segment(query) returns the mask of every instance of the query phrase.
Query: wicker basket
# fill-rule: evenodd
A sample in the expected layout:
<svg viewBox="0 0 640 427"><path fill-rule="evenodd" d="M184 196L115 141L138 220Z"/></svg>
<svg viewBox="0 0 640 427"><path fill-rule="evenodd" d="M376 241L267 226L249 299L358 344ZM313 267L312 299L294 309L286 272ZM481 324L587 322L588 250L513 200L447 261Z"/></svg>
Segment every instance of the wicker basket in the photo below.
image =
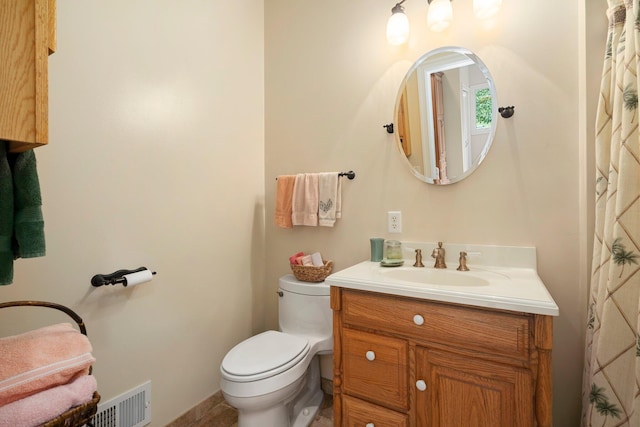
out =
<svg viewBox="0 0 640 427"><path fill-rule="evenodd" d="M324 265L320 267L312 266L305 266L301 265L291 264L291 269L294 275L298 280L308 282L320 282L324 281L327 276L331 273L333 265L333 261L329 260L330 261L324 261Z"/></svg>
<svg viewBox="0 0 640 427"><path fill-rule="evenodd" d="M100 399L100 394L96 391L90 401L78 406L72 408L55 418L41 425L41 427L80 427L85 425L92 426L92 420L97 411L97 406ZM79 315L69 308L60 304L37 301L16 301L12 302L0 303L0 308L23 306L37 306L51 308L64 312L76 322L82 334L86 335L86 328L82 319ZM90 374L93 367L89 367Z"/></svg>

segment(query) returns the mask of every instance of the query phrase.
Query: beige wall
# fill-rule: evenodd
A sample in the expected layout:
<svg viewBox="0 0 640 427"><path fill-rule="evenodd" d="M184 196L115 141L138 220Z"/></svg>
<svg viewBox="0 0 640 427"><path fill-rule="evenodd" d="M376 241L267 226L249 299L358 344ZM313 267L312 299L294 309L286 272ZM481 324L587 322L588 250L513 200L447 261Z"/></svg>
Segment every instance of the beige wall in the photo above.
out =
<svg viewBox="0 0 640 427"><path fill-rule="evenodd" d="M116 0L104 1L64 0L58 2L58 52L50 58L50 145L37 150L46 224L47 257L16 262L14 285L0 288L0 301L27 299L51 300L74 308L85 320L97 360L94 371L104 401L152 379L153 425L161 427L219 389L219 365L228 348L264 327L263 292L264 87L263 74L263 2L244 0L230 2L154 0ZM93 274L146 265L158 273L152 282L134 287L91 288L89 282ZM37 309L12 309L0 318L4 331L9 323L25 326L49 320Z"/></svg>
<svg viewBox="0 0 640 427"><path fill-rule="evenodd" d="M504 245L532 245L538 248L539 273L561 309L555 323L554 382L555 426L578 426L579 413L588 256L588 214L592 198L586 192L593 174L589 168L591 124L606 26L602 8L586 9L582 1L506 2L492 29L485 29L472 18L472 0L453 1L454 25L444 34L429 33L425 26L427 2L408 2L404 5L413 29L408 47L391 47L385 41L385 26L393 3L376 5L367 0L310 2L271 0L265 3L266 177L267 286L274 290L278 276L288 272L287 257L294 252L319 250L340 269L369 257L368 238L376 236L433 241ZM396 91L409 66L428 50L445 45L461 45L475 51L492 72L497 88L499 105L516 105L514 118L498 120L495 142L485 161L469 179L451 186L433 187L418 181L411 175L382 125L392 121ZM273 226L274 178L277 174L354 169L357 179L344 182L343 217L333 229L315 228L278 229ZM403 234L390 236L386 231L386 211L402 210ZM268 300L274 326L276 298Z"/></svg>
<svg viewBox="0 0 640 427"><path fill-rule="evenodd" d="M264 3L255 1L223 2L155 0L94 2L67 0L58 2L58 52L50 58L51 145L37 150L44 202L48 250L46 258L16 261L15 285L0 288L0 300L39 299L60 302L77 310L85 319L98 361L94 370L105 400L149 379L153 380L153 426L162 426L218 389L218 366L227 350L246 336L277 324L276 278L288 272L287 256L299 250L319 250L340 269L368 257L368 238L386 234L386 211L403 211L403 239L537 246L540 275L561 308L555 324L555 425L577 426L590 243L593 119L606 25L603 6L579 1L505 2L496 26L487 32L471 19L471 0L454 1L455 25L446 33L434 34L425 29L426 1L404 4L413 27L409 46L388 47L383 31L393 3L374 5L366 0L310 2L271 0ZM462 45L476 52L491 70L497 84L499 104L517 106L514 118L499 121L495 143L485 162L471 178L449 187L435 187L416 181L381 125L392 122L396 91L409 66L426 51L445 45ZM272 226L276 174L351 169L358 175L344 186L344 215L335 228L281 230ZM159 272L152 282L133 288L91 289L88 282L93 274L146 265ZM2 332L50 321L35 309L14 309L0 317ZM266 199L266 228L262 228Z"/></svg>

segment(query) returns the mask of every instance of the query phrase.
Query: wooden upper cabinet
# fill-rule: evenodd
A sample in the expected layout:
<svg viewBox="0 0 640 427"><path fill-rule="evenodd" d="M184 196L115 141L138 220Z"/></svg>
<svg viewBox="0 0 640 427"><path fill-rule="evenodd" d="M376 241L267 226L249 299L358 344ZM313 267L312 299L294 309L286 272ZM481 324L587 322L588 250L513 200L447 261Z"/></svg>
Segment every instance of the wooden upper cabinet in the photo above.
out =
<svg viewBox="0 0 640 427"><path fill-rule="evenodd" d="M56 0L1 0L0 5L0 140L10 141L10 151L19 152L48 143L48 56L56 50Z"/></svg>

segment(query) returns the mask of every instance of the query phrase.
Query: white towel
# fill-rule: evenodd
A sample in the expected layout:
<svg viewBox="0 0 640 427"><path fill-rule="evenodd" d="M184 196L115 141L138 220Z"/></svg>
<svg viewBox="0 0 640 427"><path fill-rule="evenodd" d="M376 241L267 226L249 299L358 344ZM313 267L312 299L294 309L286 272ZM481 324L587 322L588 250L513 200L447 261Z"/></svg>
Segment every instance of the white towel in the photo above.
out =
<svg viewBox="0 0 640 427"><path fill-rule="evenodd" d="M292 225L318 226L318 182L319 174L315 173L309 174L297 174L295 180L292 201Z"/></svg>
<svg viewBox="0 0 640 427"><path fill-rule="evenodd" d="M336 213L335 215L336 219L342 218L342 199L341 195L342 187L342 180L338 179L337 187L336 204Z"/></svg>
<svg viewBox="0 0 640 427"><path fill-rule="evenodd" d="M319 225L324 226L333 227L336 220L336 210L338 201L337 197L338 193L339 177L339 172L331 172L329 173L319 173L319 201L318 203L319 209L318 213L319 217Z"/></svg>

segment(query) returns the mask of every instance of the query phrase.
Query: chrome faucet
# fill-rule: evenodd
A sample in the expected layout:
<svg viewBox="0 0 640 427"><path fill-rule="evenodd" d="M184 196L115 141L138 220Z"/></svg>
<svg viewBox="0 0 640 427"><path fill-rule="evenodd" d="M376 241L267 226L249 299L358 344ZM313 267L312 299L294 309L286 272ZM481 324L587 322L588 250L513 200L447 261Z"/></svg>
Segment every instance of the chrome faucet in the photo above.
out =
<svg viewBox="0 0 640 427"><path fill-rule="evenodd" d="M435 259L435 261L434 268L439 269L446 269L447 267L445 261L445 250L442 246L443 244L442 242L438 242L438 248L435 248L432 252L431 257Z"/></svg>

